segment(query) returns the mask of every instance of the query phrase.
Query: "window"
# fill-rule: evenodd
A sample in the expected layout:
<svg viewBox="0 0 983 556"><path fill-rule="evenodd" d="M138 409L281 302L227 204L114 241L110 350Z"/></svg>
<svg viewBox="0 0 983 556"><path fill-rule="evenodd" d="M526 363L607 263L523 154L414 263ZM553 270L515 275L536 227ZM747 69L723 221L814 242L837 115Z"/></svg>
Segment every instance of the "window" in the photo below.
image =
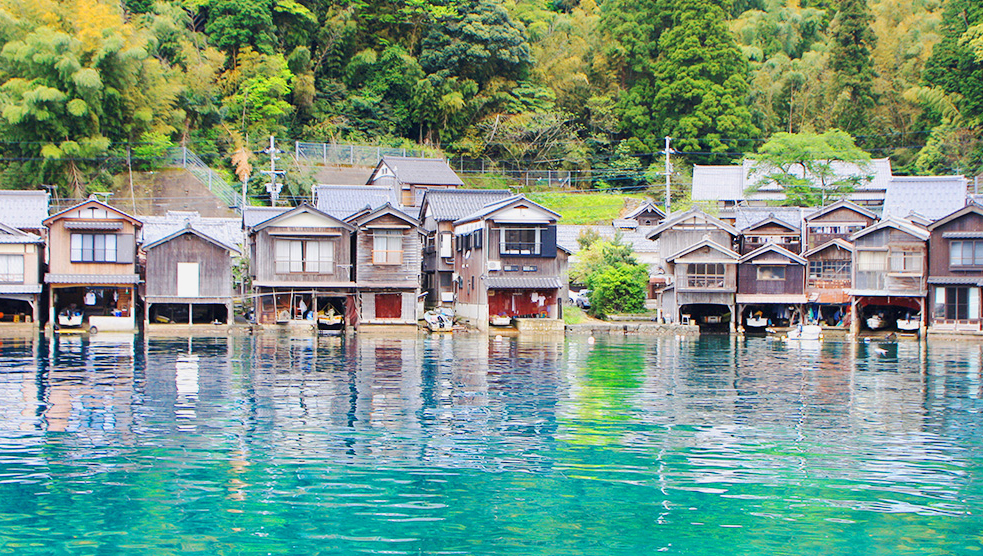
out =
<svg viewBox="0 0 983 556"><path fill-rule="evenodd" d="M502 227L500 239L501 237L500 253L504 255L539 255L541 247L541 228Z"/></svg>
<svg viewBox="0 0 983 556"><path fill-rule="evenodd" d="M836 260L814 261L809 261L809 280L846 280L850 279L851 273L851 262L848 258L843 260Z"/></svg>
<svg viewBox="0 0 983 556"><path fill-rule="evenodd" d="M765 265L757 267L757 280L774 281L778 281L785 280L785 266L763 266Z"/></svg>
<svg viewBox="0 0 983 556"><path fill-rule="evenodd" d="M17 283L23 283L24 279L24 255L0 255L0 282Z"/></svg>
<svg viewBox="0 0 983 556"><path fill-rule="evenodd" d="M71 262L117 262L117 236L114 234L72 234L71 239Z"/></svg>
<svg viewBox="0 0 983 556"><path fill-rule="evenodd" d="M292 273L313 273L328 274L333 273L333 242L320 240L275 240L275 272L279 274Z"/></svg>
<svg viewBox="0 0 983 556"><path fill-rule="evenodd" d="M890 269L892 273L920 273L922 270L923 255L921 251L911 250L891 250L891 267Z"/></svg>
<svg viewBox="0 0 983 556"><path fill-rule="evenodd" d="M950 242L950 266L961 266L965 267L976 266L983 266L983 240L975 241L954 241Z"/></svg>
<svg viewBox="0 0 983 556"><path fill-rule="evenodd" d="M725 273L724 264L720 263L696 263L688 265L687 276L688 286L692 288L723 288L725 281Z"/></svg>
<svg viewBox="0 0 983 556"><path fill-rule="evenodd" d="M865 272L884 271L888 270L887 263L889 254L885 251L857 251L857 268L858 272Z"/></svg>
<svg viewBox="0 0 983 556"><path fill-rule="evenodd" d="M403 258L403 233L399 230L373 230L373 249L372 254L373 260L373 264L388 264L395 265L402 264Z"/></svg>
<svg viewBox="0 0 983 556"><path fill-rule="evenodd" d="M960 320L977 319L980 315L980 300L979 289L975 287L955 286L951 287L936 287L934 314L935 318L950 320Z"/></svg>
<svg viewBox="0 0 983 556"><path fill-rule="evenodd" d="M453 257L453 234L449 232L441 233L440 246L439 246L441 258L448 258Z"/></svg>

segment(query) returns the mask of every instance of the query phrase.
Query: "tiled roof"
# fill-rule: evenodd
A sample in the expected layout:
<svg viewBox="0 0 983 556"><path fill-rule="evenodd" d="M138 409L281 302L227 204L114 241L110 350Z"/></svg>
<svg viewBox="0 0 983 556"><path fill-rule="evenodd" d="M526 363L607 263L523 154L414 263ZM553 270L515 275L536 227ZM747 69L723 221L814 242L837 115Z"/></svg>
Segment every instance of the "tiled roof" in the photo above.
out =
<svg viewBox="0 0 983 556"><path fill-rule="evenodd" d="M39 284L15 284L13 285L0 285L0 294L36 294L42 292L42 286Z"/></svg>
<svg viewBox="0 0 983 556"><path fill-rule="evenodd" d="M148 245L179 232L189 226L201 234L229 247L236 247L244 244L244 237L241 221L235 218L219 218L201 217L198 212L188 211L170 211L164 216L143 216L139 218L144 222L143 235L143 245Z"/></svg>
<svg viewBox="0 0 983 556"><path fill-rule="evenodd" d="M431 212L431 217L438 221L454 221L476 212L490 203L510 198L514 195L509 190L480 190L458 189L433 189L427 191L424 199Z"/></svg>
<svg viewBox="0 0 983 556"><path fill-rule="evenodd" d="M49 204L49 194L45 191L36 191L32 190L26 191L2 190L0 194L0 222L19 229L42 229L42 221L48 216Z"/></svg>
<svg viewBox="0 0 983 556"><path fill-rule="evenodd" d="M403 210L399 198L399 192L391 187L363 185L357 186L331 185L319 185L314 187L315 201L315 207L320 211L342 220L346 219L353 214L365 209L374 210L388 203L399 210Z"/></svg>
<svg viewBox="0 0 983 556"><path fill-rule="evenodd" d="M745 159L741 165L711 166L694 166L693 175L692 200L697 201L737 201L749 199L784 199L784 194L780 188L772 184L763 184L757 192L749 194L747 189L759 182L766 172L754 169L757 163L754 159ZM837 176L864 175L872 176L872 180L858 186L852 197L865 198L880 198L880 192L886 190L892 176L889 158L872 159L866 168L860 168L854 164L833 162L832 167Z"/></svg>
<svg viewBox="0 0 983 556"><path fill-rule="evenodd" d="M0 244L39 244L44 243L41 237L33 234L24 232L14 227L0 223Z"/></svg>
<svg viewBox="0 0 983 556"><path fill-rule="evenodd" d="M465 216L455 221L455 223L464 223L482 219L487 217L511 205L521 203L537 207L541 210L553 215L557 219L562 218L559 214L527 198L524 195L520 194L507 198L498 200L487 204L476 211Z"/></svg>
<svg viewBox="0 0 983 556"><path fill-rule="evenodd" d="M54 284L85 284L98 285L135 284L139 283L139 275L135 274L116 275L88 274L46 274L44 279L45 283Z"/></svg>
<svg viewBox="0 0 983 556"><path fill-rule="evenodd" d="M796 207L736 207L721 210L719 217L724 218L734 217L734 226L743 231L772 217L796 229L801 229L804 213L807 209Z"/></svg>
<svg viewBox="0 0 983 556"><path fill-rule="evenodd" d="M243 214L243 226L246 228L251 228L259 224L284 213L291 209L287 207L246 207Z"/></svg>
<svg viewBox="0 0 983 556"><path fill-rule="evenodd" d="M493 276L486 279L487 288L504 289L557 289L562 287L559 277L529 277Z"/></svg>
<svg viewBox="0 0 983 556"><path fill-rule="evenodd" d="M905 218L912 214L919 215L933 221L944 217L964 207L966 203L967 193L967 180L961 176L895 176L889 184L884 204L884 217L891 216Z"/></svg>
<svg viewBox="0 0 983 556"><path fill-rule="evenodd" d="M462 186L463 182L460 178L450 167L444 159L437 159L402 157L383 156L380 164L384 164L391 169L400 183L409 184Z"/></svg>

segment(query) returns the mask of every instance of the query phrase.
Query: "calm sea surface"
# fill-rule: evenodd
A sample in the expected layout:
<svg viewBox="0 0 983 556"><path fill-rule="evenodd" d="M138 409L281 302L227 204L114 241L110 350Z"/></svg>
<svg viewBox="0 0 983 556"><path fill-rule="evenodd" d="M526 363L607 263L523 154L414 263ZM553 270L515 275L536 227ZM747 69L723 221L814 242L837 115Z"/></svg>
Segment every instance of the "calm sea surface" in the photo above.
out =
<svg viewBox="0 0 983 556"><path fill-rule="evenodd" d="M150 338L100 335L93 338L3 339L0 348L0 552L19 554L593 554L978 554L983 552L983 345L977 342L785 344L762 338L653 339L628 337L554 340L474 337Z"/></svg>

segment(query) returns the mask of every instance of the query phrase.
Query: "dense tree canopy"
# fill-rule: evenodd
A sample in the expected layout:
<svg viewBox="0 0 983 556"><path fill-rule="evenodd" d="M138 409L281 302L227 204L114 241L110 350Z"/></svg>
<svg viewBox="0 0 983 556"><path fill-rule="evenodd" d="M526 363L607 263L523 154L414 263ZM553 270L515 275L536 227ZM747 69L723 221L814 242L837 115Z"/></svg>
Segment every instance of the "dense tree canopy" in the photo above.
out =
<svg viewBox="0 0 983 556"><path fill-rule="evenodd" d="M730 163L755 150L777 132L820 134L835 128L851 133L869 154L891 157L897 172L979 172L983 167L979 137L983 114L983 6L972 0L516 0L506 3L472 0L109 0L0 0L0 128L5 144L0 176L3 187L35 187L40 183L58 184L66 195L105 187L128 153L151 159L162 157L170 145L185 144L217 166L232 169L232 153L248 158L272 132L286 140L353 142L396 146L417 143L439 147L449 156L486 157L517 167L582 170L581 186L643 189L658 180L663 136L672 136L677 169L692 163ZM676 171L673 188L684 185Z"/></svg>

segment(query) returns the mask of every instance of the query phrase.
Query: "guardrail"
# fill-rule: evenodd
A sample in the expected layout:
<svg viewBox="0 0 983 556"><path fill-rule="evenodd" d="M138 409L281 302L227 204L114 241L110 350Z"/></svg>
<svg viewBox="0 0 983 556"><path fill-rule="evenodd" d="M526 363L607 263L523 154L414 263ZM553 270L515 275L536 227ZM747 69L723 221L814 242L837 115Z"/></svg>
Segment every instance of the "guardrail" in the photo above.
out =
<svg viewBox="0 0 983 556"><path fill-rule="evenodd" d="M178 147L168 150L169 166L186 168L201 184L206 186L209 190L230 207L242 209L242 195L220 175L209 167L200 157L185 147Z"/></svg>

